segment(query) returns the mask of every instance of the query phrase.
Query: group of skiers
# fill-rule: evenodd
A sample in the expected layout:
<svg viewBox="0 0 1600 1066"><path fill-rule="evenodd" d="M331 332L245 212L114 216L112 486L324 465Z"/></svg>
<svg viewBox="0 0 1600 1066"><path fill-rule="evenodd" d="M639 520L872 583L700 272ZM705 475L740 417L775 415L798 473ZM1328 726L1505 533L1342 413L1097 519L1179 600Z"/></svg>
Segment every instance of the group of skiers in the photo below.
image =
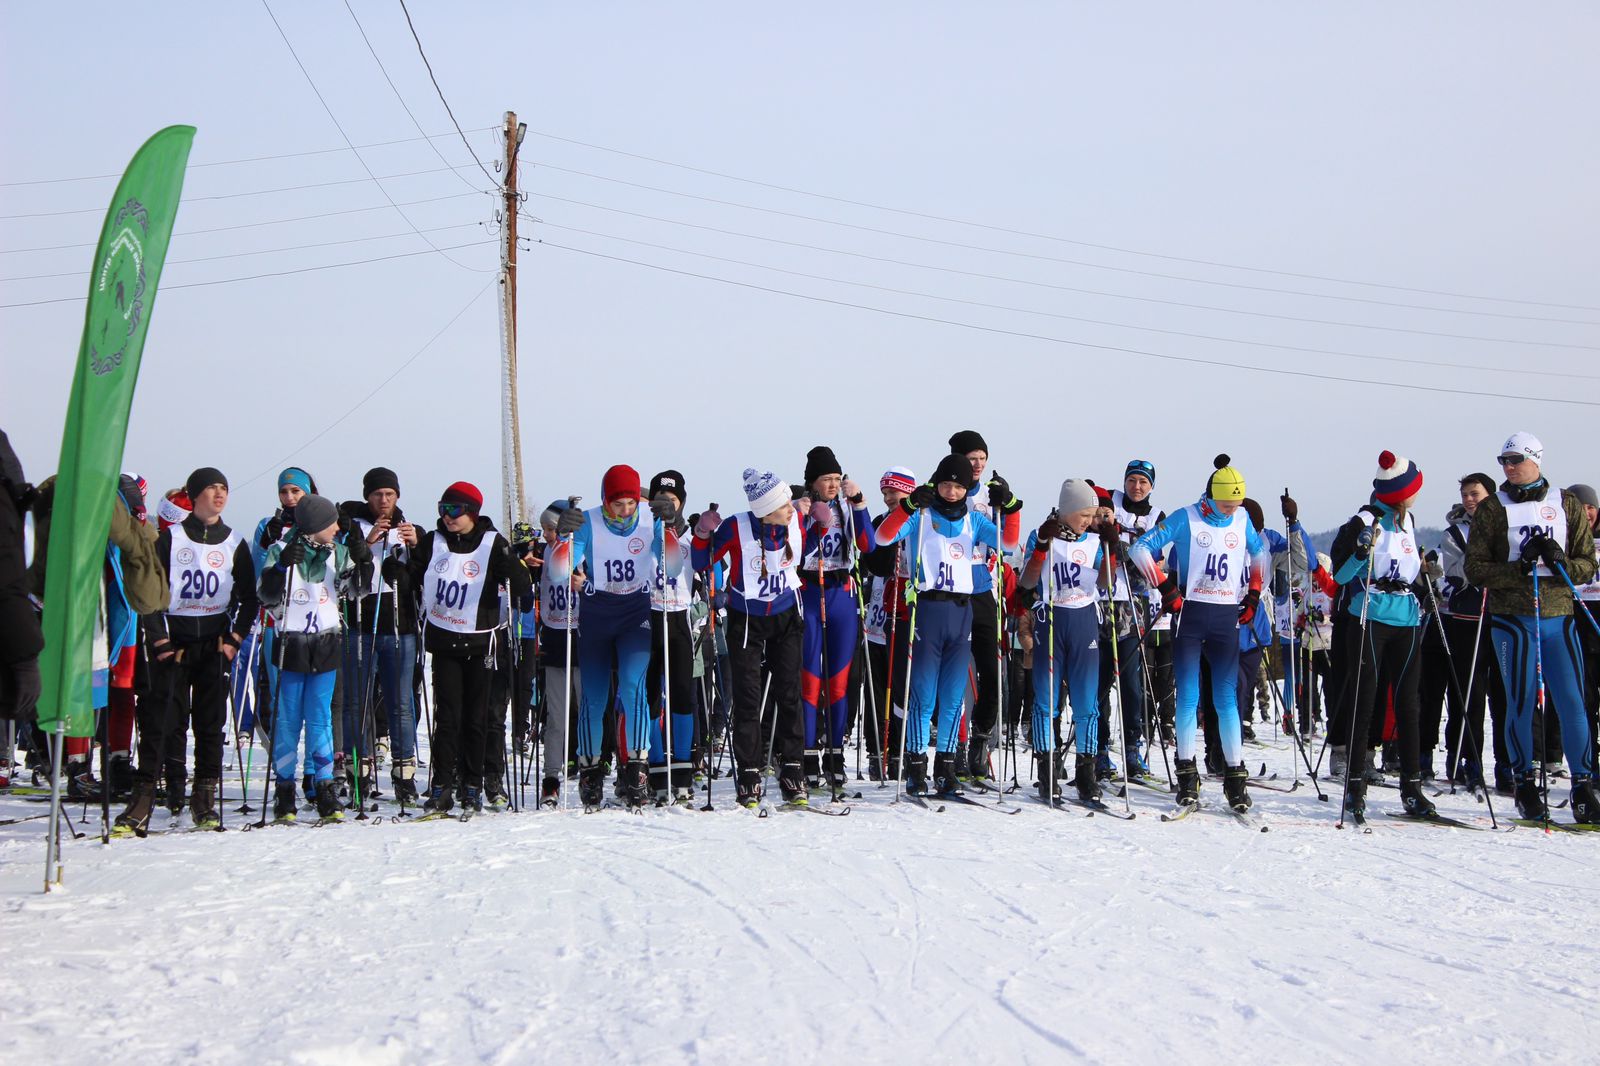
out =
<svg viewBox="0 0 1600 1066"><path fill-rule="evenodd" d="M368 470L360 498L336 504L297 466L280 473L278 510L247 534L227 524L228 478L203 466L148 512L141 479L123 477L107 558L97 737L69 741L65 753L70 794L126 798L114 832L144 836L159 802L217 827L227 731L265 738L275 820L294 820L302 796L328 821L381 795L377 767L388 765L392 801L427 818L509 805L520 779L536 779L540 804L559 806L570 774L584 809L603 807L608 776L626 806L689 801L694 782L730 751L737 803L758 806L769 770L786 805L807 805L813 789L844 796L852 737L872 775L916 797L1000 789L1001 764L1026 746L1039 799L1103 807L1102 782L1116 776L1170 790L1179 808L1194 809L1208 770L1234 812L1252 805L1244 754L1257 690L1269 692L1270 716L1301 743L1324 724L1347 815L1364 819L1367 785L1396 768L1405 815L1429 820L1442 705L1449 779L1512 794L1523 817L1546 818L1549 777L1567 773L1575 821L1600 822L1593 781L1600 688L1600 581L1593 530L1600 501L1586 484L1558 490L1544 478L1541 442L1519 431L1498 452L1502 475L1465 474L1441 544L1421 544L1411 506L1423 482L1416 464L1385 450L1366 500L1319 555L1286 493L1279 500L1284 532L1269 527L1240 470L1221 454L1197 499L1166 513L1154 505L1155 464L1130 460L1117 490L1072 476L1024 540L1021 501L990 464L983 436L961 430L926 479L897 465L877 479L881 513L826 445L809 450L799 484L756 466L743 471L744 508L724 517L715 503L693 513L682 474L610 467L591 508L576 493L501 534L473 484L459 480L439 494L431 526L406 520L394 471ZM48 521L48 494L28 485L7 445L0 516L0 618L10 619L0 660L0 709L41 765L42 739L29 722L43 558L24 559L21 514ZM419 709L429 733L427 792L419 792ZM1174 747L1169 779L1152 774L1150 756ZM1484 740L1494 759L1493 786L1483 777ZM98 742L105 781L89 769Z"/></svg>

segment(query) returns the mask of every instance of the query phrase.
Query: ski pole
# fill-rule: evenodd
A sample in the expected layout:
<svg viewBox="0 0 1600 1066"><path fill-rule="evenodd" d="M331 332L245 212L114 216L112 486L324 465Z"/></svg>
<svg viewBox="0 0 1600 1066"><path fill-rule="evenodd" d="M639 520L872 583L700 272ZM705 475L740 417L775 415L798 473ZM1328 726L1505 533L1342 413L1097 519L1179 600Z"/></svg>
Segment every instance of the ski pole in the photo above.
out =
<svg viewBox="0 0 1600 1066"><path fill-rule="evenodd" d="M920 509L913 521L919 523L916 529L917 536L915 550L917 581L909 578L905 588L908 605L908 632L905 682L904 686L901 749L901 755L896 777L896 795L892 803L900 803L908 748L911 710L909 700L916 633L917 587L921 577L921 538L926 532L926 522Z"/></svg>
<svg viewBox="0 0 1600 1066"><path fill-rule="evenodd" d="M1542 625L1539 565L1535 564L1531 572L1532 576L1536 690L1535 695L1535 722L1542 727L1544 717L1547 712L1542 667ZM1543 818L1545 832L1550 833L1551 816L1549 808L1547 782L1543 759L1539 759L1539 790L1545 800Z"/></svg>
<svg viewBox="0 0 1600 1066"><path fill-rule="evenodd" d="M1371 580L1374 564L1374 554L1370 546L1362 589L1363 593L1360 617L1357 667L1355 677L1354 697L1350 707L1349 738L1346 750L1346 761L1340 810L1336 827L1342 829L1344 825L1344 815L1348 802L1352 757L1355 740L1356 714L1360 698L1360 683L1366 652L1368 611L1371 595ZM1361 743L1367 743L1364 736Z"/></svg>
<svg viewBox="0 0 1600 1066"><path fill-rule="evenodd" d="M1104 546L1103 566L1107 584L1112 592L1108 600L1111 623L1111 636L1113 671L1112 689L1117 710L1114 735L1123 739L1124 782L1123 787L1123 796L1125 803L1125 811L1131 815L1131 798L1129 794L1128 747L1121 690L1120 643L1112 564L1112 556L1116 550L1111 545L1118 542L1115 538Z"/></svg>
<svg viewBox="0 0 1600 1066"><path fill-rule="evenodd" d="M1466 696L1461 690L1452 651L1444 627L1431 577L1424 573L1424 580L1429 600L1430 611L1436 624L1441 641L1445 647L1448 671L1447 677L1453 694L1461 710L1463 731L1467 726L1467 709ZM1492 803L1488 798L1488 788L1484 785L1485 800L1493 827L1499 828ZM1479 782L1483 783L1480 753L1479 764ZM1480 627L1482 617L1480 612Z"/></svg>

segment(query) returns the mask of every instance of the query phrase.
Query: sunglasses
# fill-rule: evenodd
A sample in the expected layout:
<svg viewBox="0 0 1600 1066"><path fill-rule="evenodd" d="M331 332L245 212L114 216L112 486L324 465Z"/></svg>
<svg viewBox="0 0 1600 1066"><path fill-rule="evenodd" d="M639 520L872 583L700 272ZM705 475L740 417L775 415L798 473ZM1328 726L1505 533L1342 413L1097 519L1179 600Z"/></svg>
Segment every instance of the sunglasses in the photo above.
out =
<svg viewBox="0 0 1600 1066"><path fill-rule="evenodd" d="M1515 466L1523 463L1527 457L1521 454L1507 454L1499 456L1499 463L1504 466Z"/></svg>
<svg viewBox="0 0 1600 1066"><path fill-rule="evenodd" d="M458 503L440 503L438 506L438 512L441 517L448 518L458 518L469 511L465 504Z"/></svg>

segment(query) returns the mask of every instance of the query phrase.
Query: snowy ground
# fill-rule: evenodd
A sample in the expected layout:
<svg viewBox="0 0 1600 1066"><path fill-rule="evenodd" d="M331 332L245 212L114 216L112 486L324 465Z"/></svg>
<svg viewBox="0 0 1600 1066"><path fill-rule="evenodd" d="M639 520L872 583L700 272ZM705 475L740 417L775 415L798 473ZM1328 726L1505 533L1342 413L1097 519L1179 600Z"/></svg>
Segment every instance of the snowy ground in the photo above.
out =
<svg viewBox="0 0 1600 1066"><path fill-rule="evenodd" d="M1142 1062L1343 1062L1389 1054L1432 1061L1591 1061L1600 1031L1600 993L1595 982L1600 838L1520 829L1501 835L1405 825L1375 817L1371 836L1333 829L1335 810L1310 791L1255 793L1272 831L1255 834L1220 813L1160 824L1161 796L1134 789L1134 823L1025 806L1015 817L953 806L942 814L895 807L869 783L847 819L781 812L763 820L734 808L723 780L714 813L674 811L486 815L470 823L385 824L159 836L101 846L93 835L66 845L66 890L42 895L42 822L0 828L0 932L11 964L0 1016L12 1061L395 1063L578 1061L808 1061L893 1055L897 1061ZM1444 796L1441 811L1488 823L1473 798ZM1252 749L1251 757L1289 774L1287 751ZM0 802L0 817L41 811L14 798ZM1372 811L1394 806L1396 793L1373 790Z"/></svg>

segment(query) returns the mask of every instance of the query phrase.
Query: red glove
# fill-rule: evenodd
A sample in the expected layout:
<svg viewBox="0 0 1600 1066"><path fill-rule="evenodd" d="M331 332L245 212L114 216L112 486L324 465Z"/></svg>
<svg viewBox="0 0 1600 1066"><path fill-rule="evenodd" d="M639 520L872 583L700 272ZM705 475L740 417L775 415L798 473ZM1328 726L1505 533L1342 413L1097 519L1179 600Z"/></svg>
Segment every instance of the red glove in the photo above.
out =
<svg viewBox="0 0 1600 1066"><path fill-rule="evenodd" d="M1260 604L1261 594L1258 588L1249 589L1240 605L1238 619L1240 627L1249 625L1255 616Z"/></svg>

